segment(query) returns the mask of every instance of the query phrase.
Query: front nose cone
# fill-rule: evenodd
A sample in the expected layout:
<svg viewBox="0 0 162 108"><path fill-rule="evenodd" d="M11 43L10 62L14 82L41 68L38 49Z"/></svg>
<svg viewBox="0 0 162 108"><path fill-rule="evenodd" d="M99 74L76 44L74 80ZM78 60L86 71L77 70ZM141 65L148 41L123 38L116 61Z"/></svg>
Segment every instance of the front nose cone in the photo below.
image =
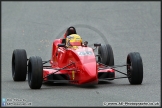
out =
<svg viewBox="0 0 162 108"><path fill-rule="evenodd" d="M83 67L82 70L80 78L81 76L80 81L79 83L82 84L97 84L98 82L97 72L96 63L87 63L81 66Z"/></svg>

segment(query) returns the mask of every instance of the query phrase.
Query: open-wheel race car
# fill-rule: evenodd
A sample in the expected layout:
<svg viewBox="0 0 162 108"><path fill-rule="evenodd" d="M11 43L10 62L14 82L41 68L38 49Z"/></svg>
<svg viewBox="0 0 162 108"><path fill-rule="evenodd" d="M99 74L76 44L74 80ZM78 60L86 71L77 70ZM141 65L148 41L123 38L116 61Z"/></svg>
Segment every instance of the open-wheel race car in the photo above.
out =
<svg viewBox="0 0 162 108"><path fill-rule="evenodd" d="M30 88L33 89L40 89L43 83L52 83L56 82L67 83L78 85L93 85L98 84L99 81L104 81L117 79L122 78L128 78L130 84L141 84L143 79L143 66L142 59L139 53L137 52L132 52L128 54L126 60L126 64L122 65L114 65L114 57L112 48L109 44L103 45L96 43L94 44L94 48L88 47L88 43L86 40L83 44L82 42L82 38L77 34L72 34L64 38L56 39L53 41L52 48L52 55L50 60L46 61L42 61L41 57L35 56L31 56L28 60L27 55L25 49L16 49L13 51L12 58L12 76L14 81L24 81L26 80L26 76L28 76L28 83ZM120 67L124 67L122 66L126 66L126 68L127 72L125 73L120 71L115 68ZM115 77L115 72L118 72L125 75L125 77ZM94 54L94 50L98 49L98 54ZM45 66L46 62L51 64L49 66Z"/></svg>

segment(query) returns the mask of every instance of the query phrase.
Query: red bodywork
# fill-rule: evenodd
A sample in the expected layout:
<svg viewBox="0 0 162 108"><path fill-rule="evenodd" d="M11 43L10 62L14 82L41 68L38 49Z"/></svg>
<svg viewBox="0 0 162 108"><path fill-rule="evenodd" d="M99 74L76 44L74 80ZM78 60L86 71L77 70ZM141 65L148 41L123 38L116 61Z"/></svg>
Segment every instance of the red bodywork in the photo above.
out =
<svg viewBox="0 0 162 108"><path fill-rule="evenodd" d="M92 48L90 47L78 46L78 49L59 47L58 49L58 44L60 44L62 43L62 39L57 39L55 40L54 40L52 48L52 54L50 62L51 66L50 68L43 68L43 73L44 81L53 80L66 80L73 84L81 85L84 84L98 84L99 79L102 78L114 78L115 76L115 72L113 69L109 69L97 70L102 67L102 66L97 63L96 61L96 57ZM88 51L88 55L84 55L85 50L87 53ZM68 65L69 65L70 66L63 69L62 68ZM101 74L105 73L108 75L104 76ZM48 75L50 75L49 77L45 77ZM59 71L57 70L60 69ZM56 72L57 71L59 72ZM53 73L55 74L52 74Z"/></svg>

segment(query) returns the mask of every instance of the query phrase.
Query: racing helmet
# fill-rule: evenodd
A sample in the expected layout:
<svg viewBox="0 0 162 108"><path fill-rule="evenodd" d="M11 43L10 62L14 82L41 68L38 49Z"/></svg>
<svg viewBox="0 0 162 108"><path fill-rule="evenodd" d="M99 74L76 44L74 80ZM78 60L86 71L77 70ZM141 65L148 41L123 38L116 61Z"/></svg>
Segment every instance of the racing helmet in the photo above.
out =
<svg viewBox="0 0 162 108"><path fill-rule="evenodd" d="M69 46L81 46L82 44L82 38L77 34L72 34L68 36L67 35L66 41L66 45Z"/></svg>

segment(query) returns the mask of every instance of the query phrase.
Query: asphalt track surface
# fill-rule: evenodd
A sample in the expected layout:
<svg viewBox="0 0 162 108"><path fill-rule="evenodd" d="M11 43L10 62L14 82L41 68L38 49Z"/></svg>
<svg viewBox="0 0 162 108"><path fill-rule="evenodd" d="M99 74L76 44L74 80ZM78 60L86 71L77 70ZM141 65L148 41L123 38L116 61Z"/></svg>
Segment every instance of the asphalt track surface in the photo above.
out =
<svg viewBox="0 0 162 108"><path fill-rule="evenodd" d="M103 106L103 102L160 102L161 105L161 87L160 52L160 26L161 22L160 17L160 2L42 2L36 1L38 2L2 2L2 21L1 29L2 33L2 38L1 42L2 48L2 67L1 78L2 82L1 84L2 88L1 90L2 98L13 98L26 99L26 102L32 102L32 106ZM102 44L109 43L112 47L114 54L116 65L125 64L127 55L130 52L139 52L143 60L144 76L142 85L130 85L128 79L118 79L99 84L91 87L81 87L65 84L44 85L38 90L31 90L28 85L28 81L22 82L14 82L12 78L11 69L11 60L13 49L26 49L28 58L35 55L42 57L43 60L49 60L51 56L51 46L54 39L62 37L63 34L66 28L71 25L76 27L78 34L82 36L83 40L87 40L92 47L94 42L101 42ZM125 67L117 69L122 71L126 71ZM116 73L116 76L123 76L117 73Z"/></svg>

